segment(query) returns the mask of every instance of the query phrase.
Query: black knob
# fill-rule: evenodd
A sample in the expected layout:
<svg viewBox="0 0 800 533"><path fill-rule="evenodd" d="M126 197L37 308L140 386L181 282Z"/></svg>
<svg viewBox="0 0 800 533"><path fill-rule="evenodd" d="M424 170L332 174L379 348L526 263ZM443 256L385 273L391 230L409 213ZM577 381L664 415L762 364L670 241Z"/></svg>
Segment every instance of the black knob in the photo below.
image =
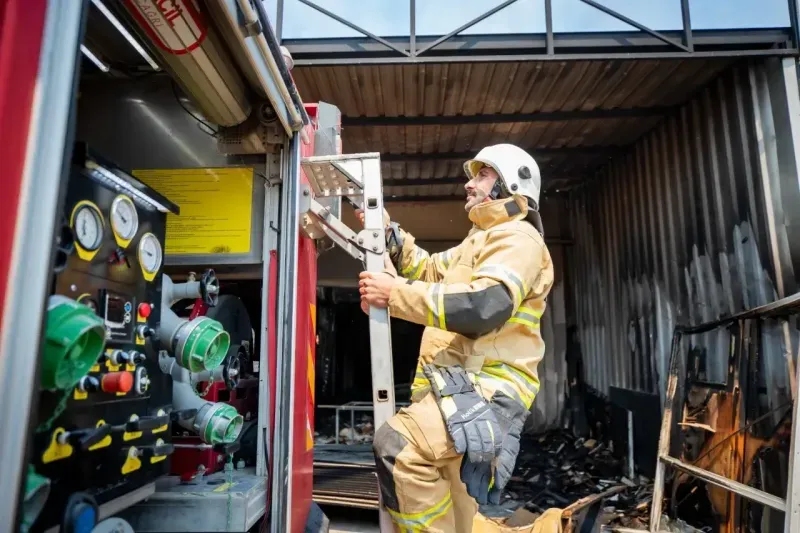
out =
<svg viewBox="0 0 800 533"><path fill-rule="evenodd" d="M93 376L85 376L79 381L78 388L83 392L95 392L100 390L100 380Z"/></svg>
<svg viewBox="0 0 800 533"><path fill-rule="evenodd" d="M146 355L140 352L134 350L130 350L132 351L127 352L124 357L129 364L137 365L143 363L146 359Z"/></svg>
<svg viewBox="0 0 800 533"><path fill-rule="evenodd" d="M124 351L117 349L109 351L105 355L106 359L113 365L119 365L124 364L127 360L127 355Z"/></svg>
<svg viewBox="0 0 800 533"><path fill-rule="evenodd" d="M137 335L142 338L148 338L154 336L156 332L154 329L146 325L141 325L137 327Z"/></svg>

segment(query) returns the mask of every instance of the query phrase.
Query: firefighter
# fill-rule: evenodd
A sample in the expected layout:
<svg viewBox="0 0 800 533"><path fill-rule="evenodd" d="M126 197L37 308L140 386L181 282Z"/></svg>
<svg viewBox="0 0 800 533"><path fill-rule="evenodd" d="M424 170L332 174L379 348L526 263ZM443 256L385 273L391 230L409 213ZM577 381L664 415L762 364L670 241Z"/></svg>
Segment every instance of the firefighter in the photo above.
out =
<svg viewBox="0 0 800 533"><path fill-rule="evenodd" d="M545 245L538 209L541 182L538 165L528 153L512 144L488 146L463 165L468 178L465 210L474 226L462 243L441 253L429 254L415 244L414 237L384 216L387 227L387 252L397 273L360 273L361 309L368 311L369 306L388 308L391 316L426 326L412 388L412 402L377 430L373 443L383 504L393 519L396 531L463 533L470 531L480 503L499 503L499 495L511 476L519 449L520 434L540 385L536 368L545 353L540 324L554 276L550 255Z"/></svg>

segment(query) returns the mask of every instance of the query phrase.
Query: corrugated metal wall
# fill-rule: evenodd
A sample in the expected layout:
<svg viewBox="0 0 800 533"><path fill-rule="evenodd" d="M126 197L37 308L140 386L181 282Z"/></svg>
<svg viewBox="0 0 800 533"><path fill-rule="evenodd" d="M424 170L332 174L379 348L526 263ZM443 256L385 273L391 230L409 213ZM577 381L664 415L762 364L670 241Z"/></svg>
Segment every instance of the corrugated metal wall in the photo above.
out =
<svg viewBox="0 0 800 533"><path fill-rule="evenodd" d="M794 60L775 60L756 63L741 63L719 77L681 109L636 143L629 153L613 161L593 182L572 195L569 208L574 242L569 256L571 319L578 327L587 383L605 394L611 385L663 395L672 331L676 323L701 323L766 303L797 291L796 269L800 266L800 189L798 185L798 110L797 77ZM796 327L768 323L762 341L764 383L773 403L788 396L787 362L784 353L788 337L797 348ZM706 351L708 379L724 381L729 340L727 332L692 338L693 346Z"/></svg>

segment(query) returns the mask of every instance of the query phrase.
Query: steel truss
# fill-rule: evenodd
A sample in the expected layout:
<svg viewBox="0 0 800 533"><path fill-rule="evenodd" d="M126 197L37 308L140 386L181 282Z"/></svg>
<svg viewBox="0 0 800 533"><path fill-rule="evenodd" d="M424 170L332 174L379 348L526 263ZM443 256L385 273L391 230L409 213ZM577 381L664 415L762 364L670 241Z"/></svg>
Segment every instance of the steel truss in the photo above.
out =
<svg viewBox="0 0 800 533"><path fill-rule="evenodd" d="M788 0L791 27L772 29L719 30L693 30L690 17L689 0L680 0L682 15L682 30L658 32L593 0L580 1L637 29L630 32L557 33L553 31L552 0L544 0L544 18L547 26L545 34L485 35L461 36L463 32L519 0L507 0L445 35L437 37L416 35L416 0L410 0L410 35L401 37L380 37L309 0L297 0L362 34L360 38L282 39L284 0L278 0L277 36L290 50L297 65L438 63L493 61L637 59L642 58L678 59L712 57L797 55L800 38L800 17L796 0Z"/></svg>

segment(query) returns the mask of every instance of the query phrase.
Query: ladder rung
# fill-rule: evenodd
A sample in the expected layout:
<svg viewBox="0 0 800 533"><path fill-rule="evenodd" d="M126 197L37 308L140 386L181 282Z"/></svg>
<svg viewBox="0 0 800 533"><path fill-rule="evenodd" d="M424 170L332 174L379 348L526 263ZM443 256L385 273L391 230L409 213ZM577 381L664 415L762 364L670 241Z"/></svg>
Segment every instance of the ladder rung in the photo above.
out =
<svg viewBox="0 0 800 533"><path fill-rule="evenodd" d="M658 459L665 464L705 481L711 484L748 499L762 504L777 510L785 512L786 506L785 500L777 497L744 484L737 482L695 466L687 464L675 458L661 454Z"/></svg>
<svg viewBox="0 0 800 533"><path fill-rule="evenodd" d="M302 159L301 165L306 176L316 197L347 196L361 195L363 187L363 171L362 162L368 159L379 159L379 153L366 153L364 154L352 154L328 156L315 156Z"/></svg>

